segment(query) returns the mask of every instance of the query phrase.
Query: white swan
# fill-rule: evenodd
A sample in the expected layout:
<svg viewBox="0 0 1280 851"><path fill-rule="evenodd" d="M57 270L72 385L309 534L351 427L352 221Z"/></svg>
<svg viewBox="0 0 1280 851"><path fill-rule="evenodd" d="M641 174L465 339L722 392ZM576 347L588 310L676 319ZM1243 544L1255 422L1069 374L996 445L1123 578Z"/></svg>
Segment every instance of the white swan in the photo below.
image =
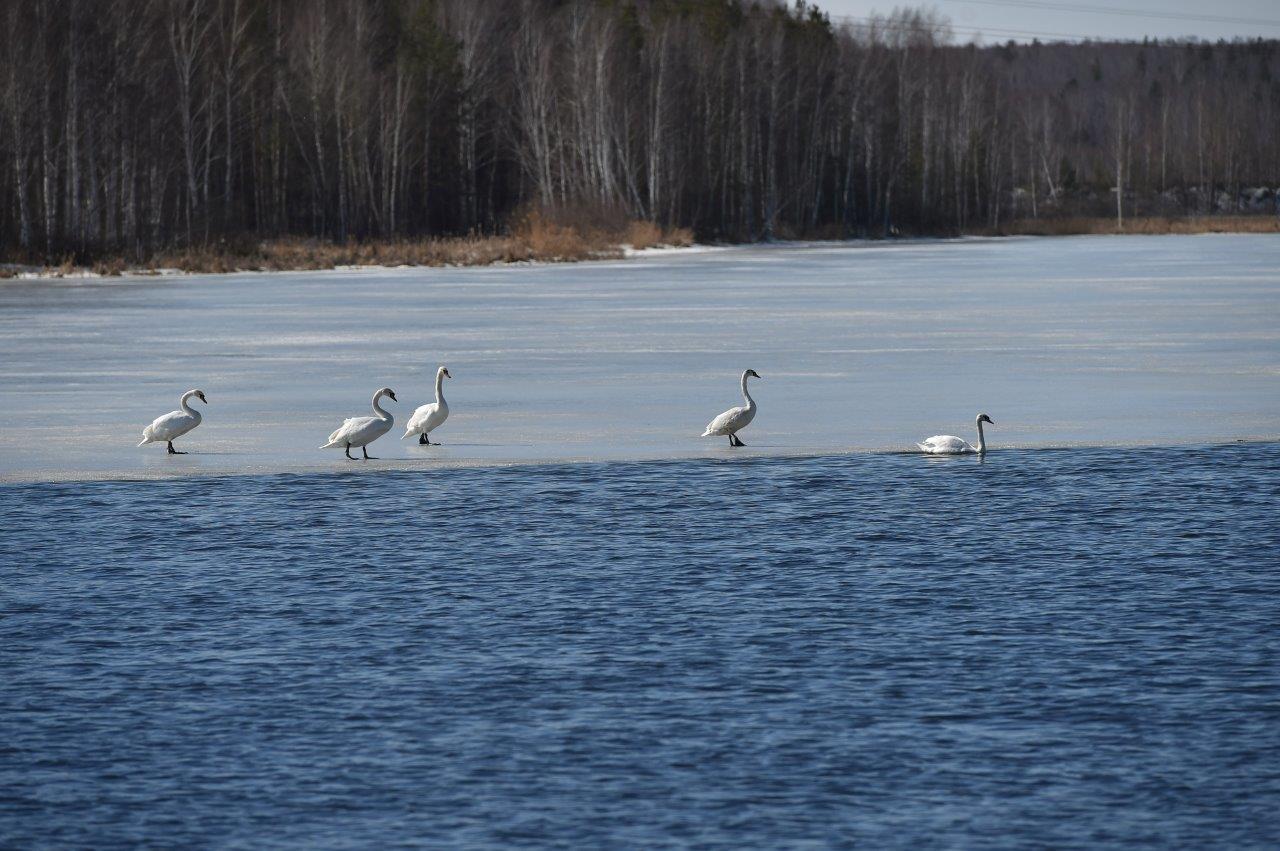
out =
<svg viewBox="0 0 1280 851"><path fill-rule="evenodd" d="M746 405L732 408L720 414L709 423L701 436L728 436L731 446L746 446L737 436L737 432L751 423L757 411L757 405L748 393L747 386L748 377L761 378L753 369L747 369L741 375L741 389Z"/></svg>
<svg viewBox="0 0 1280 851"><path fill-rule="evenodd" d="M379 400L385 395L393 401L398 401L393 391L387 387L383 387L373 395L372 405L375 416L350 418L345 420L343 424L329 436L328 442L319 448L343 448L347 459L356 460L348 451L353 447L360 447L365 460L376 460L367 455L366 445L389 432L393 425L393 416L379 406Z"/></svg>
<svg viewBox="0 0 1280 851"><path fill-rule="evenodd" d="M941 435L930 437L916 445L924 452L930 454L948 454L985 453L986 447L983 426L984 422L995 425L987 414L979 414L976 419L976 423L978 434L978 444L976 448L961 438L949 435Z"/></svg>
<svg viewBox="0 0 1280 851"><path fill-rule="evenodd" d="M444 424L449 415L449 407L442 393L443 378L452 377L447 368L443 365L438 368L435 381L435 402L426 404L417 408L409 419L403 439L418 433L420 445L432 445L428 434Z"/></svg>
<svg viewBox="0 0 1280 851"><path fill-rule="evenodd" d="M157 418L142 431L143 439L137 446L141 446L155 442L167 442L167 454L187 454L174 449L172 441L178 437L190 431L200 424L202 420L201 414L189 406L188 400L195 396L207 405L207 400L202 390L192 389L183 394L180 401L180 410L174 411Z"/></svg>

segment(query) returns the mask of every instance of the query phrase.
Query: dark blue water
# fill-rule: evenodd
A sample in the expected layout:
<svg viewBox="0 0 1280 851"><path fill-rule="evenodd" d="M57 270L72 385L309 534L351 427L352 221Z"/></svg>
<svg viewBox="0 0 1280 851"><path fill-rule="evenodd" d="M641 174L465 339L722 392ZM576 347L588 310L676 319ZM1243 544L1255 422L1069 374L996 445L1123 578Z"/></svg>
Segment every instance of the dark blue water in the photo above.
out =
<svg viewBox="0 0 1280 851"><path fill-rule="evenodd" d="M0 665L0 846L18 847L700 846L1275 848L1280 835L1280 444L1161 450L1003 451L978 460L880 456L535 467L404 474L204 478L190 481L50 484L0 487Z"/></svg>

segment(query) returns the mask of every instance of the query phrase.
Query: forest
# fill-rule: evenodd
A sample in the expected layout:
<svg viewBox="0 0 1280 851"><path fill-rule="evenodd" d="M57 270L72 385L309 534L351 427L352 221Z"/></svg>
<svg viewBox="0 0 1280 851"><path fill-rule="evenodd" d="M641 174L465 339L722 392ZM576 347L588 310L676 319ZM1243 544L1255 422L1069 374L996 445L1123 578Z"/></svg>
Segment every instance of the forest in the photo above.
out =
<svg viewBox="0 0 1280 851"><path fill-rule="evenodd" d="M501 233L528 210L595 220L617 217L691 229L701 239L727 241L980 232L1014 220L1091 216L1277 214L1280 158L1280 41L959 44L938 14L910 9L853 24L830 18L814 5L741 0L0 0L0 259L42 261L115 253L138 258L165 247L291 236L338 242Z"/></svg>

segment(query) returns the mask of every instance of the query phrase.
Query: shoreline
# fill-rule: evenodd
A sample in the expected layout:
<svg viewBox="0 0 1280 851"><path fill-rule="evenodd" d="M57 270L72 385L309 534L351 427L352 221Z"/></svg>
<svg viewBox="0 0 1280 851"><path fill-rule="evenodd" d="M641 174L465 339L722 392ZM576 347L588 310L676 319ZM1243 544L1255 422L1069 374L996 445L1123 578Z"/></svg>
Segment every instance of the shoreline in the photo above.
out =
<svg viewBox="0 0 1280 851"><path fill-rule="evenodd" d="M173 267L127 269L119 273L104 274L90 268L78 267L69 272L64 272L55 267L22 267L11 275L0 274L0 284L48 280L83 280L92 281L170 279L183 280L200 277L254 275L296 275L308 273L368 273L426 270L541 268L550 266L614 262L651 257L704 253L732 249L734 245L696 244L654 246L638 249L623 245L618 256L601 256L575 260L531 260L497 261L481 264L347 264L324 267L308 267L273 269L253 268L237 268L224 271L189 271ZM795 245L808 244L796 240ZM789 243L779 242L773 244L784 245Z"/></svg>
<svg viewBox="0 0 1280 851"><path fill-rule="evenodd" d="M979 463L990 457L1014 453L1090 451L1197 450L1280 443L1280 435L1181 441L1143 442L1017 443L992 447L983 457L976 454L932 455L905 447L863 447L775 450L756 444L747 452L722 450L722 455L711 449L682 454L611 457L568 456L559 458L455 459L382 458L338 468L315 465L292 464L273 469L239 468L194 468L140 472L113 470L70 472L25 471L19 474L0 473L0 488L83 483L137 483L236 478L260 478L284 476L332 476L389 474L414 474L476 470L606 466L700 462L716 463L835 458L905 456L919 457L923 463ZM185 458L199 458L201 453L192 451ZM209 456L226 454L214 451Z"/></svg>
<svg viewBox="0 0 1280 851"><path fill-rule="evenodd" d="M624 260L666 254L702 252L752 246L859 245L889 245L927 241L1082 236L1245 235L1280 234L1280 215L1238 215L1186 217L1140 217L1127 220L1121 229L1109 218L1017 219L995 227L978 228L960 233L914 233L883 237L830 238L820 234L753 242L697 242L689 229L662 229L649 222L632 222L625 239L617 233L582 232L574 227L535 222L512 236L430 238L419 240L387 240L341 244L318 240L287 238L259 241L254 248L218 249L212 246L175 253L160 252L144 263L130 264L116 256L81 265L68 260L58 265L0 263L0 282L65 279L144 278L174 278L218 274L379 271L438 268L497 268Z"/></svg>

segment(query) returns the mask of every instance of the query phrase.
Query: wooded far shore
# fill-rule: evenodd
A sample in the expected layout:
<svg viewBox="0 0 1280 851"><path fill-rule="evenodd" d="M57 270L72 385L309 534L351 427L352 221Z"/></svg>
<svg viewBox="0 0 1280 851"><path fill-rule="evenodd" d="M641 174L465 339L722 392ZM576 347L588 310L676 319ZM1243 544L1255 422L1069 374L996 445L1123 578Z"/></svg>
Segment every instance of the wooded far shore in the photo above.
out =
<svg viewBox="0 0 1280 851"><path fill-rule="evenodd" d="M170 0L0 0L0 264L42 267L298 268L383 259L427 263L579 258L617 252L641 221L661 241L727 243L793 239L1270 228L1280 201L1280 40L961 44L937 11L907 9L856 20L830 16L813 3L748 0Z"/></svg>

